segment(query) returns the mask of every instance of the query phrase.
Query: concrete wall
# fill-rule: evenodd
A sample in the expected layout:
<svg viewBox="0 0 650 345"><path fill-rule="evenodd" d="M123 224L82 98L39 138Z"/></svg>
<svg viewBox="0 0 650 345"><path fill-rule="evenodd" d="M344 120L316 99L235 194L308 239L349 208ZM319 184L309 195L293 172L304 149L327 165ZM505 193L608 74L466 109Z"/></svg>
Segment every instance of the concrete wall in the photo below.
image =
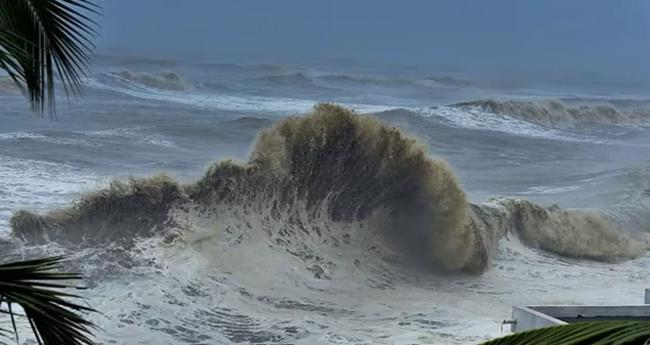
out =
<svg viewBox="0 0 650 345"><path fill-rule="evenodd" d="M589 318L598 319L643 319L650 318L650 305L584 306L577 306L569 305L565 306L514 306L512 315L514 322L511 327L512 332L520 332L532 329L557 325L566 324L565 319L572 321L589 321Z"/></svg>

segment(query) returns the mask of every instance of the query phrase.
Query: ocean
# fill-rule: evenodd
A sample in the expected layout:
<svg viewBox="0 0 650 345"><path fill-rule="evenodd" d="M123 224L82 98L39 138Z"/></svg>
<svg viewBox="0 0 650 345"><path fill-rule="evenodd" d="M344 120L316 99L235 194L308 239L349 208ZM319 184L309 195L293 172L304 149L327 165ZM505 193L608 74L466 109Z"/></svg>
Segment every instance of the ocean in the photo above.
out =
<svg viewBox="0 0 650 345"><path fill-rule="evenodd" d="M72 256L66 268L84 273L84 302L102 312L88 316L97 324L96 339L103 344L472 344L507 333L502 324L513 305L554 304L640 304L650 281L648 241L650 218L650 100L624 93L571 90L496 88L465 80L397 70L366 69L342 62L323 66L207 63L99 55L85 83L84 95L67 103L60 94L56 122L31 115L24 97L5 80L0 83L0 240L4 260L63 254Z"/></svg>

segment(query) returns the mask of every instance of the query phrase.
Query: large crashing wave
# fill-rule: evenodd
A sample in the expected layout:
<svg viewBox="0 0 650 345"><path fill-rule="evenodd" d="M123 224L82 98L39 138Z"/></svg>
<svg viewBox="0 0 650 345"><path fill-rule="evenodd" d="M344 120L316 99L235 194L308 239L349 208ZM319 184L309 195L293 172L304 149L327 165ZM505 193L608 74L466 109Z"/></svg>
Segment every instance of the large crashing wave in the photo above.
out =
<svg viewBox="0 0 650 345"><path fill-rule="evenodd" d="M109 188L86 196L71 208L40 216L23 211L16 213L11 222L14 235L30 243L54 241L72 246L117 243L129 247L140 237L162 236L170 241L200 227L209 229L206 236L229 240L234 247L261 237L266 241L263 248L274 248L305 261L307 269L317 278L328 278L343 247L356 255L349 260L356 266L369 255L376 255L387 261L395 258L402 263L415 262L440 269L480 272L488 268L499 239L514 234L531 246L567 256L602 260L613 260L637 256L645 249L598 215L541 207L523 200L503 199L480 205L470 204L448 165L442 161L431 159L423 147L394 128L336 105L321 104L304 117L291 117L262 132L248 163L240 164L230 161L217 163L196 183L183 186L164 176L113 184Z"/></svg>
<svg viewBox="0 0 650 345"><path fill-rule="evenodd" d="M455 104L451 106L466 109L477 109L496 114L504 115L547 127L560 128L568 128L583 124L615 125L638 124L643 124L650 121L650 113L640 110L624 112L609 104L593 105L570 106L558 100L527 101L521 100L512 100L502 101L489 99Z"/></svg>

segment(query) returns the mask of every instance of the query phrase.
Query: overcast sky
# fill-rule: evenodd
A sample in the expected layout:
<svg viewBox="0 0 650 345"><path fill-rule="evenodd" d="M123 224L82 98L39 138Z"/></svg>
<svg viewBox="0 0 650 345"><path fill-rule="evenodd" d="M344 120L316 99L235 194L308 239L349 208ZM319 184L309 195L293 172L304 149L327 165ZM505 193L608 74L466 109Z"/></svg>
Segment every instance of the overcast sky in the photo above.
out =
<svg viewBox="0 0 650 345"><path fill-rule="evenodd" d="M517 75L594 75L635 80L650 78L650 1L642 0L448 0L329 0L104 0L104 15L98 45L101 51L118 48L135 54L163 57L181 57L217 61L243 61L276 62L318 58L344 58L363 62L398 63L423 67L447 66L479 73Z"/></svg>

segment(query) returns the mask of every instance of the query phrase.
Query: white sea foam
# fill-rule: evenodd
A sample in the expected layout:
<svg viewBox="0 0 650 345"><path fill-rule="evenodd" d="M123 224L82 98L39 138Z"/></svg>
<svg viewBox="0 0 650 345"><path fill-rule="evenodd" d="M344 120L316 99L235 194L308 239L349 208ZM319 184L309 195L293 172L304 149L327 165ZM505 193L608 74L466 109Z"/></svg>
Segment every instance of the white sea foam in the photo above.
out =
<svg viewBox="0 0 650 345"><path fill-rule="evenodd" d="M11 132L9 133L0 133L0 140L10 140L31 139L42 140L46 138L47 137L43 135L38 133L28 132Z"/></svg>

